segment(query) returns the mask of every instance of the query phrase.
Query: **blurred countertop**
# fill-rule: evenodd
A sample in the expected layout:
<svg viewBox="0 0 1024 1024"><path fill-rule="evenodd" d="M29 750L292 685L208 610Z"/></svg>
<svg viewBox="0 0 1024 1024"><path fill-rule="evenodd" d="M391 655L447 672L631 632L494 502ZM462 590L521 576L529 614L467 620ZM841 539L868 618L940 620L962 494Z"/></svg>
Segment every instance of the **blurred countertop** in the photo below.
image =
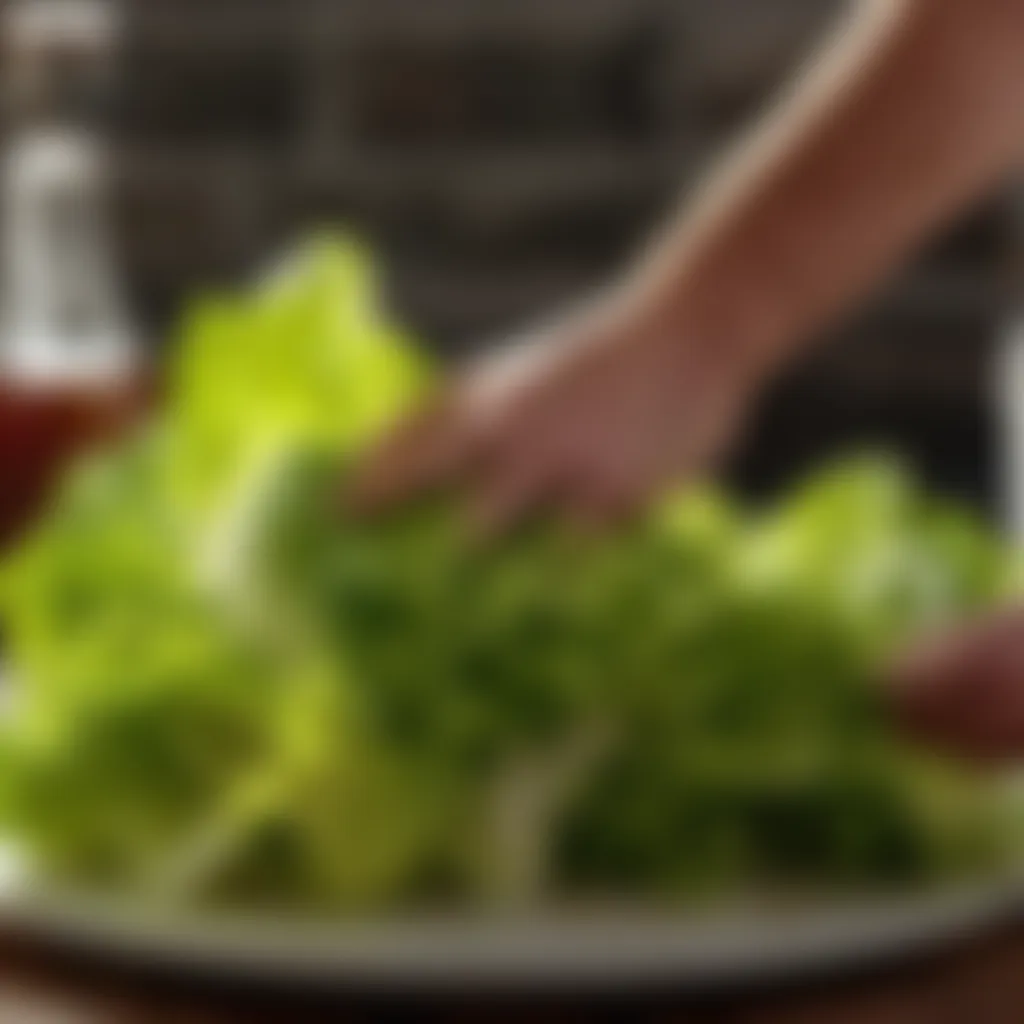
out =
<svg viewBox="0 0 1024 1024"><path fill-rule="evenodd" d="M544 999L523 995L484 997L433 996L426 1000L388 992L330 998L304 993L201 986L176 976L149 976L93 961L76 960L8 936L0 940L0 1021L4 1024L284 1024L389 1021L550 1024L616 1021L691 1024L1019 1024L1024 1006L1024 925L1023 921L979 941L963 942L923 958L848 977L834 976L767 989L696 994L637 992L598 999L581 996Z"/></svg>

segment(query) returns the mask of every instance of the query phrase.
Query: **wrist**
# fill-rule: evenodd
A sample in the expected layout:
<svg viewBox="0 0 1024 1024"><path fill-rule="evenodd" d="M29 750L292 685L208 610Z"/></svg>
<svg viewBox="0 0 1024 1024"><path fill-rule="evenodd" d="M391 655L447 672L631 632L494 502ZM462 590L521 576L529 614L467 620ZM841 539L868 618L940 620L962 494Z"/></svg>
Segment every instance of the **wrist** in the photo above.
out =
<svg viewBox="0 0 1024 1024"><path fill-rule="evenodd" d="M745 295L711 285L698 286L696 281L677 281L671 284L658 282L649 275L641 273L627 279L616 295L615 303L630 324L630 333L678 348L685 364L698 359L702 365L715 369L718 377L740 390L755 391L764 385L787 360L786 335L777 312L751 292Z"/></svg>

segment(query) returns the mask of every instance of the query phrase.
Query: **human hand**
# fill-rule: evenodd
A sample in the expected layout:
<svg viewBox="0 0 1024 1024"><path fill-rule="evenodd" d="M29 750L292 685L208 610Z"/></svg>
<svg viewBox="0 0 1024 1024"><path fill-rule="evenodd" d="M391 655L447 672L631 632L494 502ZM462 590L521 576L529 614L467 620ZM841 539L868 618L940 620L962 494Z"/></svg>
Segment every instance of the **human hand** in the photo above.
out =
<svg viewBox="0 0 1024 1024"><path fill-rule="evenodd" d="M738 352L652 314L639 304L621 301L598 304L547 328L529 333L465 371L431 406L405 423L370 456L357 476L354 494L355 507L373 512L439 484L452 483L466 490L475 524L485 534L499 531L545 504L588 526L601 526L627 516L667 484L699 474L724 453L743 419L755 376Z"/></svg>
<svg viewBox="0 0 1024 1024"><path fill-rule="evenodd" d="M1005 761L1024 758L1024 607L1015 607L921 643L899 662L891 676L898 716L911 733L940 748L981 761Z"/></svg>

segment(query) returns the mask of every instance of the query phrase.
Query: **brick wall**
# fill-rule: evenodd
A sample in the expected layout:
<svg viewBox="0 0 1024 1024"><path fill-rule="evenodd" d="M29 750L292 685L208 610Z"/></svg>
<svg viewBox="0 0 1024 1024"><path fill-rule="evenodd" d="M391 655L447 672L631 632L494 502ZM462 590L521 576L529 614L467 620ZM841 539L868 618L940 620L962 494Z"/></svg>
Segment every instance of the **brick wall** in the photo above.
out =
<svg viewBox="0 0 1024 1024"><path fill-rule="evenodd" d="M783 78L839 4L820 0L245 0L134 0L127 57L121 192L126 263L139 304L160 322L193 284L250 270L308 224L333 219L355 224L385 253L396 305L441 349L457 351L597 282L623 259L715 151ZM1003 309L1015 239L1004 200L995 200L940 243L769 403L760 437L741 462L741 476L765 486L830 445L880 435L910 446L940 481L980 494L990 493L990 424L983 396L988 351Z"/></svg>

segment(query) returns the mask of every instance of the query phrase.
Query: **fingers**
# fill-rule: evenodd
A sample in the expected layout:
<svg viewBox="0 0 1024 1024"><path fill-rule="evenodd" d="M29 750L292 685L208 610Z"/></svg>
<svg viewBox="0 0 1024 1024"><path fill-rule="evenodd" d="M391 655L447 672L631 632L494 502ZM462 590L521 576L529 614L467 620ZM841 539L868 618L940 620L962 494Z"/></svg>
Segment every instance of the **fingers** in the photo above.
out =
<svg viewBox="0 0 1024 1024"><path fill-rule="evenodd" d="M446 408L436 405L427 408L403 423L370 451L358 467L345 496L345 503L359 514L377 511L398 500L408 491L413 490L423 475L423 468L431 456L435 457L446 429L445 420L449 413Z"/></svg>
<svg viewBox="0 0 1024 1024"><path fill-rule="evenodd" d="M451 393L402 424L368 455L357 471L346 499L348 505L358 514L370 514L381 511L450 480L461 472L479 456L497 433L497 422L476 414L460 393Z"/></svg>
<svg viewBox="0 0 1024 1024"><path fill-rule="evenodd" d="M579 491L573 495L565 511L565 518L569 526L581 536L597 538L624 528L632 519L640 502L617 496L602 487Z"/></svg>
<svg viewBox="0 0 1024 1024"><path fill-rule="evenodd" d="M558 465L537 451L514 449L507 461L500 459L490 468L486 478L477 484L469 498L470 506L470 529L476 540L487 542L507 532L530 516L544 501L552 497L557 483Z"/></svg>
<svg viewBox="0 0 1024 1024"><path fill-rule="evenodd" d="M477 532L488 537L510 528L543 504L552 506L588 532L607 529L629 518L638 505L670 480L686 480L717 448L731 404L707 388L681 397L678 365L666 364L663 345L640 349L594 344L541 345L534 343L517 347L466 372L444 398L398 429L366 462L357 474L347 502L358 512L376 513L428 489L454 482L466 490Z"/></svg>
<svg viewBox="0 0 1024 1024"><path fill-rule="evenodd" d="M488 474L473 488L470 496L474 534L478 539L489 540L507 532L543 509L553 509L557 519L583 535L601 534L622 526L642 507L647 490L636 480L615 471L611 461L557 451L532 434L524 434L521 439L511 438L504 459L492 452Z"/></svg>
<svg viewBox="0 0 1024 1024"><path fill-rule="evenodd" d="M911 732L930 743L954 753L985 761L1002 761L1024 757L1024 609L1015 609L940 639L923 644L892 671L894 702L901 721Z"/></svg>
<svg viewBox="0 0 1024 1024"><path fill-rule="evenodd" d="M506 434L516 433L516 422L530 418L523 415L536 396L530 377L545 356L544 345L523 342L466 372L443 396L399 426L384 442L373 449L357 472L346 501L357 513L373 514L410 498L425 490L448 482L467 471Z"/></svg>
<svg viewBox="0 0 1024 1024"><path fill-rule="evenodd" d="M546 505L584 534L602 533L626 523L656 488L656 465L649 459L635 457L614 438L592 438L588 415L563 403L553 416L534 403L518 405L488 419L473 413L473 407L450 397L405 423L369 456L345 497L346 505L360 515L380 512L427 489L450 483L459 484L470 511L470 527L476 539L488 540L506 532Z"/></svg>

